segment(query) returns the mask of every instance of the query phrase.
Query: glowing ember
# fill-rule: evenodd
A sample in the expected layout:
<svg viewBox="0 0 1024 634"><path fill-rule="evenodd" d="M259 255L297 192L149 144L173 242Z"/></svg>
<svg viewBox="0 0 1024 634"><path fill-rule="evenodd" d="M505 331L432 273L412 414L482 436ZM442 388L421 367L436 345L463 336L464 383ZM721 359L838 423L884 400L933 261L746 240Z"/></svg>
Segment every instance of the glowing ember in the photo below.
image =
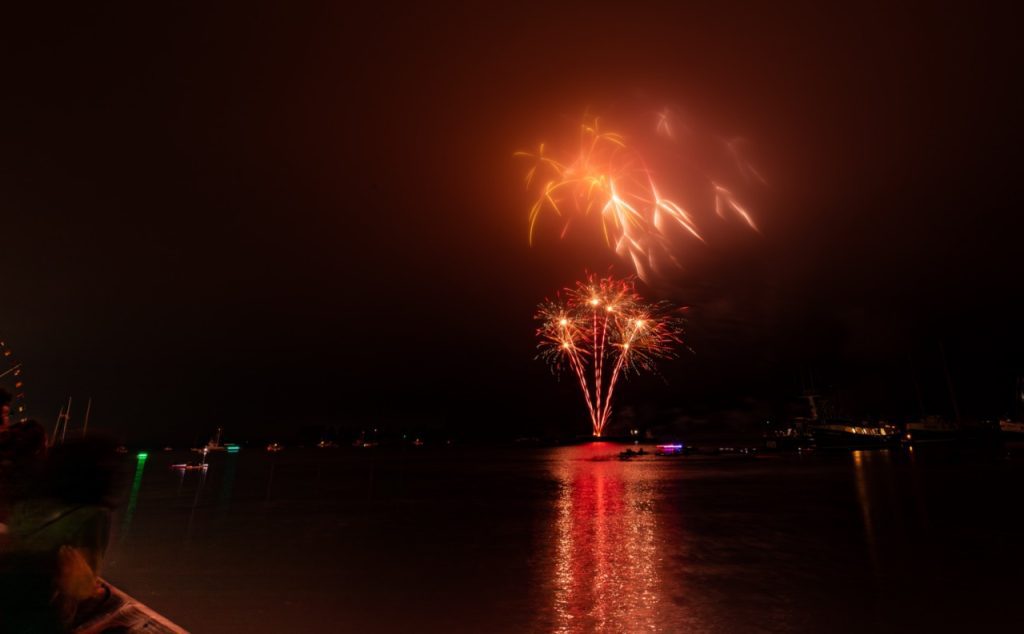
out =
<svg viewBox="0 0 1024 634"><path fill-rule="evenodd" d="M672 308L664 303L651 304L644 302L637 292L633 281L589 276L586 282L577 282L574 288L566 288L557 300L544 302L538 308L536 317L541 323L538 329L540 355L549 361L556 370L568 367L576 377L583 393L595 436L601 436L610 416L615 386L623 371L653 370L658 359L674 357L676 345L681 343L682 328L679 318L672 315ZM615 310L601 310L602 303Z"/></svg>
<svg viewBox="0 0 1024 634"><path fill-rule="evenodd" d="M713 209L723 219L731 211L756 230L753 218L734 192L695 159L680 159L677 152L698 145L689 138L681 139L668 109L658 113L653 126L653 139L644 139L648 145L669 144L677 153L677 158L659 170L659 180L668 176L670 181L686 181L688 206L663 194L667 189L667 183L656 183L651 164L639 150L640 140L602 129L596 117L585 120L581 126L578 152L567 155L552 154L543 142L536 153L518 152L516 156L527 157L535 162L526 174L526 184L536 195L529 213L529 237L531 244L540 215L547 209L563 219L563 238L574 220L581 217L597 217L606 242L621 257L630 262L639 277L650 283L652 275L666 262L678 267L680 263L674 255L678 234L705 241L698 229L695 212ZM764 181L738 154L735 142L715 145L717 152L728 156L737 173L746 180Z"/></svg>
<svg viewBox="0 0 1024 634"><path fill-rule="evenodd" d="M0 339L0 386L8 390L11 394L13 401L10 405L10 416L13 421L26 421L25 394L25 386L22 365L15 357L11 349L4 341Z"/></svg>

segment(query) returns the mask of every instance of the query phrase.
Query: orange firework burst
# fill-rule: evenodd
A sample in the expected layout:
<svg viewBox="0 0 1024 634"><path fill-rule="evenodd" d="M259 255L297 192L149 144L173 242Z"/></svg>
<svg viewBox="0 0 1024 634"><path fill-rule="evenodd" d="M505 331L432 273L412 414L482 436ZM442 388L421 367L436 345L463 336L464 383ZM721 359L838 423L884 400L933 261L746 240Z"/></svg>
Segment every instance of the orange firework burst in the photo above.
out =
<svg viewBox="0 0 1024 634"><path fill-rule="evenodd" d="M693 211L705 198L720 217L731 210L756 230L753 219L732 190L700 170L688 170L698 173L702 191L691 208L663 194L647 161L623 134L602 129L598 118L591 118L581 123L578 153L566 158L550 154L547 144L541 143L537 152L517 152L516 156L528 158L535 162L526 175L526 187L536 190L536 197L529 213L529 239L532 243L538 219L546 209L563 218L562 237L566 234L573 220L579 217L598 217L606 243L621 257L630 261L639 277L647 281L663 259L678 267L679 263L674 254L673 232L678 228L691 238L703 241ZM664 142L675 142L677 138L670 116L670 111L659 112L652 128ZM728 151L734 151L734 145L725 144ZM735 158L738 166L748 165Z"/></svg>
<svg viewBox="0 0 1024 634"><path fill-rule="evenodd" d="M577 282L574 288L565 288L558 300L542 302L535 317L542 323L538 329L540 356L549 361L555 370L569 368L576 377L583 393L595 436L601 436L610 416L612 399L617 381L625 371L653 370L658 360L673 357L682 335L681 323L667 303L645 303L636 291L634 281L617 279L610 277L600 278L590 275L586 282Z"/></svg>

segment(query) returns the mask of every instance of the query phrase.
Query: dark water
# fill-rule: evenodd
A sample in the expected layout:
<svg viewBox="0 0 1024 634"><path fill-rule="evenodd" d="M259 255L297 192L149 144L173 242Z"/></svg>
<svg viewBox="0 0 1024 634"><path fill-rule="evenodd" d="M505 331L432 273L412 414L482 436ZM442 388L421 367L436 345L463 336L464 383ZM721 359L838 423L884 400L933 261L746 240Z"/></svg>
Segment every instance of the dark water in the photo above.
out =
<svg viewBox="0 0 1024 634"><path fill-rule="evenodd" d="M817 456L644 458L626 463L613 458L622 446L596 444L554 449L291 450L274 455L255 450L214 457L208 475L174 473L168 466L184 455L156 453L137 463L132 492L121 510L105 576L194 632L350 631L355 632L684 632L1019 631L1024 625L1024 462L1005 449L859 452Z"/></svg>

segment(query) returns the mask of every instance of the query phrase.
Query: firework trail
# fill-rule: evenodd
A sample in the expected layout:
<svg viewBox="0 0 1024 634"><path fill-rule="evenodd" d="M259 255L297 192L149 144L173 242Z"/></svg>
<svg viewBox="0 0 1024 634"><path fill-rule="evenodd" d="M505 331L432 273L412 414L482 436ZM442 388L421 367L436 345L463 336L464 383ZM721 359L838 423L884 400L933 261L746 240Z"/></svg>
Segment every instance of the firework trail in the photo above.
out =
<svg viewBox="0 0 1024 634"><path fill-rule="evenodd" d="M548 361L556 371L568 369L576 378L583 393L595 436L600 437L609 419L616 383L625 373L653 370L657 360L674 357L676 345L681 343L682 330L680 321L667 303L647 303L639 296L631 279L601 278L591 275L588 279L562 291L558 299L541 303L535 318L541 322L537 330L540 356Z"/></svg>
<svg viewBox="0 0 1024 634"><path fill-rule="evenodd" d="M705 165L708 161L687 154L722 154L733 172L746 181L764 182L763 177L739 154L737 140L712 143L714 150L702 149L691 130L676 123L670 111L666 109L656 114L645 135L637 134L631 137L605 128L602 121L595 117L586 117L580 127L578 148L569 153L553 152L547 143L541 143L536 152L517 152L516 156L533 160L525 178L527 188L536 195L529 212L529 239L532 244L539 218L546 211L562 218L561 237L565 236L574 220L585 217L597 218L606 244L629 263L640 278L649 284L665 263L681 268L676 255L681 237L705 241L697 222L711 210L722 219L734 214L751 228L757 230L754 219L733 187L728 186ZM650 149L667 144L673 150L666 161L664 152L652 152L653 162L640 152L640 146ZM680 198L666 194L670 186L687 191L686 204Z"/></svg>

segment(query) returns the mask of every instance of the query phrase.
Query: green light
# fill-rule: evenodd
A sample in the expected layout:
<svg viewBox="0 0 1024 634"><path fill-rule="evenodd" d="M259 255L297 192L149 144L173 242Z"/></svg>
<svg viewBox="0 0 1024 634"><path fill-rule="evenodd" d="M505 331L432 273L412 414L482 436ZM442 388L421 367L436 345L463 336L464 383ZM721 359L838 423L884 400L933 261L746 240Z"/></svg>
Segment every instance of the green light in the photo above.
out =
<svg viewBox="0 0 1024 634"><path fill-rule="evenodd" d="M146 452L139 452L136 457L140 460L146 460L148 457L148 453Z"/></svg>
<svg viewBox="0 0 1024 634"><path fill-rule="evenodd" d="M232 445L226 445L226 449L228 453L238 453L240 449L241 448L237 445L230 444Z"/></svg>

